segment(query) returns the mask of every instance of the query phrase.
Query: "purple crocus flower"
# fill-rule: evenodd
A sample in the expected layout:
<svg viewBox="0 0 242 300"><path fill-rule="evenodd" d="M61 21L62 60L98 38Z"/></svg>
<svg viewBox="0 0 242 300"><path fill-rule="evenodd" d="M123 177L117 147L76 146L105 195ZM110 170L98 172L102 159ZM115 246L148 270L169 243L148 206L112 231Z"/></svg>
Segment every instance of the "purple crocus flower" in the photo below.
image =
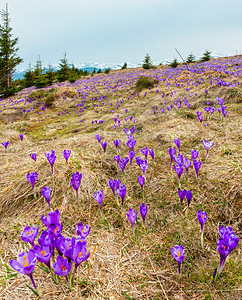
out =
<svg viewBox="0 0 242 300"><path fill-rule="evenodd" d="M134 231L134 224L137 216L137 212L133 210L130 208L129 207L129 211L130 212L126 213L129 220L133 228Z"/></svg>
<svg viewBox="0 0 242 300"><path fill-rule="evenodd" d="M43 196L46 200L51 210L50 204L50 201L51 191L49 187L45 187L45 185L42 190L42 194Z"/></svg>
<svg viewBox="0 0 242 300"><path fill-rule="evenodd" d="M132 163L133 159L135 155L135 151L130 150L129 152L129 156L130 166Z"/></svg>
<svg viewBox="0 0 242 300"><path fill-rule="evenodd" d="M71 260L71 256L73 252L73 248L75 244L75 239L73 236L72 238L66 237L66 238L59 242L59 247L62 254L67 258L70 263Z"/></svg>
<svg viewBox="0 0 242 300"><path fill-rule="evenodd" d="M60 217L60 213L58 209L55 210L57 211L49 212L46 218L43 214L41 217L43 224L49 228L47 229L51 229L51 231L54 231L58 229L57 227L60 223L59 222Z"/></svg>
<svg viewBox="0 0 242 300"><path fill-rule="evenodd" d="M17 271L30 277L30 278L35 289L36 289L36 286L33 277L33 271L35 267L37 261L34 250L32 249L30 249L28 253L22 252L18 255L18 259L17 261L12 259L10 260L10 264L13 269Z"/></svg>
<svg viewBox="0 0 242 300"><path fill-rule="evenodd" d="M178 148L178 149L180 153L180 140L178 139L174 139L174 142Z"/></svg>
<svg viewBox="0 0 242 300"><path fill-rule="evenodd" d="M115 197L115 180L114 180L110 178L109 183L108 181L109 186L112 190Z"/></svg>
<svg viewBox="0 0 242 300"><path fill-rule="evenodd" d="M73 174L72 177L70 184L76 191L78 203L79 203L79 199L78 190L79 189L82 177L82 174L78 172L77 172Z"/></svg>
<svg viewBox="0 0 242 300"><path fill-rule="evenodd" d="M83 239L85 239L88 235L90 232L91 227L87 225L84 226L81 222L75 227L75 228L77 235L81 237Z"/></svg>
<svg viewBox="0 0 242 300"><path fill-rule="evenodd" d="M102 149L103 147L104 153L105 153L107 146L107 142L105 141L101 143Z"/></svg>
<svg viewBox="0 0 242 300"><path fill-rule="evenodd" d="M149 152L150 155L154 162L154 150L152 149L150 149Z"/></svg>
<svg viewBox="0 0 242 300"><path fill-rule="evenodd" d="M32 246L33 248L34 246L34 241L37 236L39 231L39 227L36 228L35 224L33 227L25 226L27 227L25 227L23 232L21 232L21 239L25 242L29 242Z"/></svg>
<svg viewBox="0 0 242 300"><path fill-rule="evenodd" d="M102 201L103 203L104 195L103 190L99 191L95 192L97 193L94 192L94 197L97 202L98 202L100 209L101 212Z"/></svg>
<svg viewBox="0 0 242 300"><path fill-rule="evenodd" d="M171 158L171 173L172 171L172 164L174 157L174 156L176 152L176 150L175 149L170 147L169 150L169 154Z"/></svg>
<svg viewBox="0 0 242 300"><path fill-rule="evenodd" d="M193 160L195 160L198 156L199 152L195 150L192 149L191 152Z"/></svg>
<svg viewBox="0 0 242 300"><path fill-rule="evenodd" d="M185 190L181 190L179 187L178 192L178 193L181 203L182 206L183 201L186 196L187 191Z"/></svg>
<svg viewBox="0 0 242 300"><path fill-rule="evenodd" d="M219 275L221 272L223 268L226 261L227 257L237 246L239 242L239 240L232 230L231 227L227 227L225 228L222 226L220 226L219 231L221 236L218 241L217 244L217 248L219 252L220 256L220 263L217 271L217 275Z"/></svg>
<svg viewBox="0 0 242 300"><path fill-rule="evenodd" d="M140 164L142 160L140 157L136 157L135 159L138 166L140 166Z"/></svg>
<svg viewBox="0 0 242 300"><path fill-rule="evenodd" d="M86 241L81 241L77 240L75 244L73 250L73 254L71 255L71 259L75 264L75 272L77 268L81 263L89 258L90 254L90 251L87 255Z"/></svg>
<svg viewBox="0 0 242 300"><path fill-rule="evenodd" d="M129 158L127 157L123 158L121 158L119 164L120 167L124 175L124 171L126 166L129 161Z"/></svg>
<svg viewBox="0 0 242 300"><path fill-rule="evenodd" d="M27 175L27 179L31 184L34 191L34 186L36 181L38 177L38 176L37 172L31 172L33 173L28 173Z"/></svg>
<svg viewBox="0 0 242 300"><path fill-rule="evenodd" d="M138 177L138 181L142 189L143 192L143 187L145 182L145 178L141 175L139 176Z"/></svg>
<svg viewBox="0 0 242 300"><path fill-rule="evenodd" d="M191 165L191 161L189 159L185 158L183 161L183 166L185 167L187 175L188 177L188 170Z"/></svg>
<svg viewBox="0 0 242 300"><path fill-rule="evenodd" d="M54 246L54 238L55 238L54 234L50 231L42 231L42 232L38 240L38 243L42 246L48 246L53 248Z"/></svg>
<svg viewBox="0 0 242 300"><path fill-rule="evenodd" d="M118 165L120 161L120 155L119 154L114 156L114 159Z"/></svg>
<svg viewBox="0 0 242 300"><path fill-rule="evenodd" d="M63 152L63 156L66 161L67 166L68 164L68 160L71 154L71 150L66 150L66 148Z"/></svg>
<svg viewBox="0 0 242 300"><path fill-rule="evenodd" d="M21 142L23 139L23 134L21 134L19 135Z"/></svg>
<svg viewBox="0 0 242 300"><path fill-rule="evenodd" d="M131 150L133 150L136 143L136 140L132 139L134 140L129 139L126 144L129 148Z"/></svg>
<svg viewBox="0 0 242 300"><path fill-rule="evenodd" d="M141 149L141 153L144 155L146 160L147 160L147 157L149 152L148 147L144 147L146 148Z"/></svg>
<svg viewBox="0 0 242 300"><path fill-rule="evenodd" d="M116 188L117 195L120 196L120 197L122 201L122 205L123 207L123 203L126 193L126 186L124 185L122 185L118 188Z"/></svg>
<svg viewBox="0 0 242 300"><path fill-rule="evenodd" d="M5 142L2 143L2 144L5 148L6 150L9 144L9 141Z"/></svg>
<svg viewBox="0 0 242 300"><path fill-rule="evenodd" d="M143 221L143 225L145 225L145 218L148 210L147 205L145 205L144 203L140 205L140 213L142 217Z"/></svg>
<svg viewBox="0 0 242 300"><path fill-rule="evenodd" d="M45 153L45 155L47 159L51 166L52 172L52 177L53 175L53 169L54 163L56 159L55 151L54 150L50 150L52 151L50 152Z"/></svg>
<svg viewBox="0 0 242 300"><path fill-rule="evenodd" d="M189 207L192 197L192 193L189 189L189 191L186 191L186 195L188 206Z"/></svg>
<svg viewBox="0 0 242 300"><path fill-rule="evenodd" d="M72 264L68 261L67 257L66 259L63 258L59 255L57 258L57 262L54 262L53 265L54 272L59 276L65 276L68 283L68 274L71 270Z"/></svg>
<svg viewBox="0 0 242 300"><path fill-rule="evenodd" d="M36 153L32 153L31 155L30 153L30 157L36 162Z"/></svg>
<svg viewBox="0 0 242 300"><path fill-rule="evenodd" d="M182 262L184 259L184 249L183 245L177 246L179 245L175 245L175 247L173 248L171 248L171 252L173 256L176 260L178 263L178 276L180 276L181 272L181 271L180 267Z"/></svg>
<svg viewBox="0 0 242 300"><path fill-rule="evenodd" d="M203 232L204 225L207 219L207 214L206 212L202 212L200 209L197 213L197 217L201 226L201 244L203 249L204 247Z"/></svg>
<svg viewBox="0 0 242 300"><path fill-rule="evenodd" d="M95 136L97 140L99 143L100 145L101 140L101 136L98 134Z"/></svg>
<svg viewBox="0 0 242 300"><path fill-rule="evenodd" d="M147 169L149 164L148 163L146 159L144 160L141 159L140 161L140 165L139 165L143 173L143 175L144 175Z"/></svg>
<svg viewBox="0 0 242 300"><path fill-rule="evenodd" d="M183 166L179 164L175 164L177 165L174 165L174 168L178 176L179 186L180 184L180 178L183 172Z"/></svg>
<svg viewBox="0 0 242 300"><path fill-rule="evenodd" d="M183 157L181 153L179 153L177 158L174 154L173 158L176 163L180 165L184 164L183 163Z"/></svg>
<svg viewBox="0 0 242 300"><path fill-rule="evenodd" d="M198 173L201 166L201 162L196 161L196 160L195 158L193 162L196 173L197 181L198 179Z"/></svg>
<svg viewBox="0 0 242 300"><path fill-rule="evenodd" d="M51 270L50 261L50 259L53 253L53 249L55 249L51 246L49 246L41 245L43 246L35 245L33 249L34 249L35 254L38 261L47 265L50 270Z"/></svg>
<svg viewBox="0 0 242 300"><path fill-rule="evenodd" d="M115 140L113 141L116 148L119 149L119 148L121 141L119 140Z"/></svg>
<svg viewBox="0 0 242 300"><path fill-rule="evenodd" d="M207 153L206 160L208 157L208 153L209 149L215 144L211 141L212 142L206 141L206 142L204 141L202 142L207 151Z"/></svg>

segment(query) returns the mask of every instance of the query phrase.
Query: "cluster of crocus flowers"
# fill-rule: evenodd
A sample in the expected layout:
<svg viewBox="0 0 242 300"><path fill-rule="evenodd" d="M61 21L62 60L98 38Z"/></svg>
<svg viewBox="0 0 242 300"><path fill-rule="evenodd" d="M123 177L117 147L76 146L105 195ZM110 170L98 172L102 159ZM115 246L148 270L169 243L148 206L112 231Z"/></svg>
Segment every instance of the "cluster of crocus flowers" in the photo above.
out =
<svg viewBox="0 0 242 300"><path fill-rule="evenodd" d="M126 213L129 221L130 221L131 225L132 225L133 231L135 234L134 228L134 224L136 220L137 216L137 212L131 208L129 208L129 212ZM147 205L145 205L144 203L140 205L140 212L143 222L143 226L145 226L145 220L147 213L148 210Z"/></svg>
<svg viewBox="0 0 242 300"><path fill-rule="evenodd" d="M239 242L239 239L232 230L232 228L231 227L227 227L225 228L222 226L220 226L219 229L220 237L217 242L217 248L219 252L220 256L220 262L217 270L216 269L215 272L214 277L220 275L221 272L225 264L226 260L228 256L237 246ZM217 275L216 272L216 270L217 271Z"/></svg>
<svg viewBox="0 0 242 300"><path fill-rule="evenodd" d="M207 213L204 211L203 213L200 209L197 213L197 217L199 222L201 226L201 244L203 249L204 247L204 242L203 235L204 225L207 219Z"/></svg>
<svg viewBox="0 0 242 300"><path fill-rule="evenodd" d="M179 245L175 245L175 248L171 247L171 252L173 256L176 260L178 264L178 277L180 277L181 273L181 264L184 259L184 249L183 245L177 246Z"/></svg>
<svg viewBox="0 0 242 300"><path fill-rule="evenodd" d="M186 196L187 199L187 207L186 214L187 212L192 198L192 194L191 190L185 190L187 189L181 190L179 187L178 191L178 195L180 199L181 203L182 206L183 202L183 201Z"/></svg>
<svg viewBox="0 0 242 300"><path fill-rule="evenodd" d="M86 238L90 231L90 226L79 223L76 227L77 238L76 236L71 238L62 236L62 231L63 225L60 221L60 213L57 208L57 211L49 212L47 216L42 215L42 222L48 228L42 232L36 244L34 243L40 229L35 226L32 227L26 226L21 235L22 240L31 244L32 248L28 253L22 252L18 255L18 260L10 260L10 264L14 270L15 270L30 277L34 287L36 290L36 285L33 278L33 272L37 261L46 265L52 274L53 270L59 276L65 276L67 282L70 282L70 278L74 279L75 273L78 267L81 263L89 258L90 253L87 253L87 247ZM56 261L55 261L51 267L51 257L55 257L55 248L58 254ZM71 269L73 269L73 273L71 274ZM71 268L73 264L74 268Z"/></svg>

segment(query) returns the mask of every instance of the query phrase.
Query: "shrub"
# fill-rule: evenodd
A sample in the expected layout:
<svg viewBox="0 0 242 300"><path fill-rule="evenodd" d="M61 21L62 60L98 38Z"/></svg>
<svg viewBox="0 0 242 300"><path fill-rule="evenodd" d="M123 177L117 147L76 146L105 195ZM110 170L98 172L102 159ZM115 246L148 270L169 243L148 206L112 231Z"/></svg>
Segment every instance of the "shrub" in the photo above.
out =
<svg viewBox="0 0 242 300"><path fill-rule="evenodd" d="M176 68L179 64L176 58L170 63L170 67L172 68Z"/></svg>
<svg viewBox="0 0 242 300"><path fill-rule="evenodd" d="M52 93L50 94L46 97L45 102L46 107L51 108L54 106L55 96L56 95Z"/></svg>
<svg viewBox="0 0 242 300"><path fill-rule="evenodd" d="M104 72L105 74L109 74L110 70L110 68L106 69Z"/></svg>
<svg viewBox="0 0 242 300"><path fill-rule="evenodd" d="M142 89L153 88L154 84L158 84L159 82L160 81L151 77L148 77L142 76L140 77L139 77L136 83L136 87L135 85L137 91L141 91Z"/></svg>

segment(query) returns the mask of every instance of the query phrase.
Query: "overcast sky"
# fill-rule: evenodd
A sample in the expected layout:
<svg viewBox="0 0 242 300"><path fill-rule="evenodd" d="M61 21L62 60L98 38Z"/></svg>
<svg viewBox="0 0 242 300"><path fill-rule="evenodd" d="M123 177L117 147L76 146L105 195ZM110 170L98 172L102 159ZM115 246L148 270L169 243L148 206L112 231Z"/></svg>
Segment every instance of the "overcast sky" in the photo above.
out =
<svg viewBox="0 0 242 300"><path fill-rule="evenodd" d="M157 62L165 59L179 57L174 50L175 46L185 58L191 53L198 55L209 49L214 54L231 55L242 54L242 0L121 0L0 0L0 10L4 9L7 2L11 21L10 25L13 29L13 36L19 38L19 56L25 60L21 67L27 67L31 62L34 66L39 54L45 65L52 64L58 64L60 59L66 51L69 62L74 64L93 62L118 63L129 62L142 63L146 52L150 54L152 61Z"/></svg>

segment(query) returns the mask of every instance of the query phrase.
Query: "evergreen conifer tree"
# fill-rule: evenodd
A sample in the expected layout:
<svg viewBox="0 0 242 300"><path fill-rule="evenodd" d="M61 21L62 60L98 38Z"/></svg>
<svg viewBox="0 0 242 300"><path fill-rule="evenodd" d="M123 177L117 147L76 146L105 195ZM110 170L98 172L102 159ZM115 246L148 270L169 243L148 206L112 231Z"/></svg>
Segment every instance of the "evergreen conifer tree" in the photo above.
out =
<svg viewBox="0 0 242 300"><path fill-rule="evenodd" d="M35 74L31 67L31 64L29 64L29 68L28 69L25 73L24 75L24 79L25 83L24 82L25 87L30 87L34 85L35 75Z"/></svg>
<svg viewBox="0 0 242 300"><path fill-rule="evenodd" d="M2 24L0 24L0 92L8 95L12 85L12 76L16 69L16 66L23 61L17 54L18 49L19 50L16 46L18 42L18 38L12 38L12 29L10 26L10 21L8 7L6 4L6 10L1 11ZM12 94L14 94L14 90L13 92Z"/></svg>
<svg viewBox="0 0 242 300"><path fill-rule="evenodd" d="M206 62L204 61L209 61L211 58L211 53L213 52L206 50L203 54L203 55L201 59L201 61Z"/></svg>
<svg viewBox="0 0 242 300"><path fill-rule="evenodd" d="M188 63L192 63L195 62L195 56L191 53L187 58L186 62Z"/></svg>
<svg viewBox="0 0 242 300"><path fill-rule="evenodd" d="M153 65L149 54L146 54L145 58L143 62L142 67L145 69L149 69L155 67Z"/></svg>
<svg viewBox="0 0 242 300"><path fill-rule="evenodd" d="M63 58L61 59L60 60L58 74L58 80L62 82L68 80L70 76L70 70L69 66L66 52L65 51Z"/></svg>

